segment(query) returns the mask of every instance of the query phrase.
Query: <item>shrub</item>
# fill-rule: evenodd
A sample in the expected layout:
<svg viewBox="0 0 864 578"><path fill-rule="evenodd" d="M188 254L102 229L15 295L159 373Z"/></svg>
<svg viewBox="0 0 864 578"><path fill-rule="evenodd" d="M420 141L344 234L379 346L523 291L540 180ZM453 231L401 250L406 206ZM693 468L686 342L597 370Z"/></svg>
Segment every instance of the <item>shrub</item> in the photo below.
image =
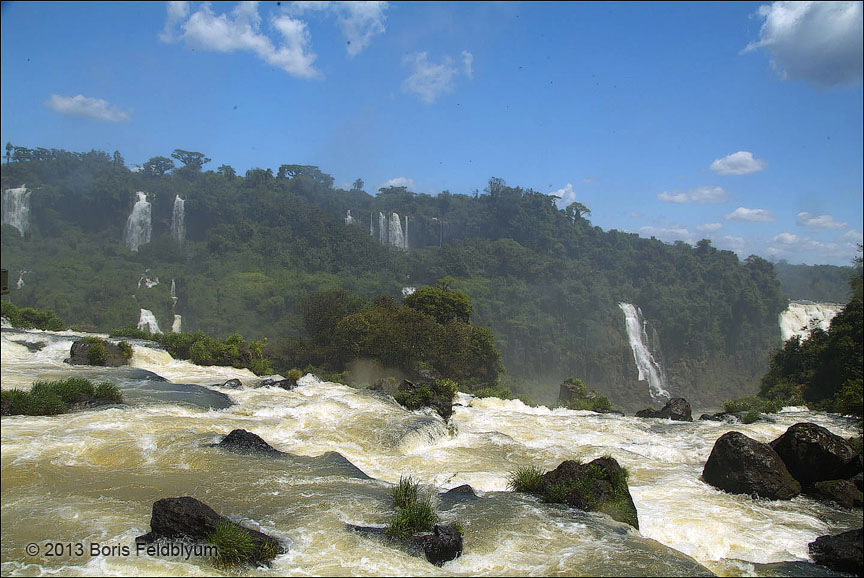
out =
<svg viewBox="0 0 864 578"><path fill-rule="evenodd" d="M21 308L8 301L2 301L0 304L0 315L7 318L10 324L14 327L25 329L35 329L55 331L60 331L67 328L67 324L52 311L46 310L40 310L27 307Z"/></svg>
<svg viewBox="0 0 864 578"><path fill-rule="evenodd" d="M742 416L741 421L744 424L751 424L759 420L761 414L758 410L752 409L746 412L744 416Z"/></svg>
<svg viewBox="0 0 864 578"><path fill-rule="evenodd" d="M127 338L151 340L155 337L147 331L140 330L136 325L130 324L117 329L112 330L109 334L110 337L123 337Z"/></svg>
<svg viewBox="0 0 864 578"><path fill-rule="evenodd" d="M301 370L295 368L288 371L286 377L291 380L295 382L301 378L302 378L303 374Z"/></svg>
<svg viewBox="0 0 864 578"><path fill-rule="evenodd" d="M777 413L783 406L783 402L776 400L769 400L756 396L746 396L725 402L724 406L724 410L729 413L745 412L754 410L761 413Z"/></svg>
<svg viewBox="0 0 864 578"><path fill-rule="evenodd" d="M405 408L413 411L430 405L434 395L431 389L426 385L422 385L413 391L397 391L394 395L394 399Z"/></svg>
<svg viewBox="0 0 864 578"><path fill-rule="evenodd" d="M478 398L494 397L506 400L513 399L513 394L509 388L501 387L488 387L469 392L473 395Z"/></svg>
<svg viewBox="0 0 864 578"><path fill-rule="evenodd" d="M123 399L122 394L117 386L108 382L101 382L94 387L94 398L102 400L111 401L117 403L122 403Z"/></svg>
<svg viewBox="0 0 864 578"><path fill-rule="evenodd" d="M393 488L391 493L393 498L395 508L402 508L417 501L418 499L419 484L415 483L410 476L406 477L402 476L397 486Z"/></svg>
<svg viewBox="0 0 864 578"><path fill-rule="evenodd" d="M65 380L52 382L40 381L34 382L29 392L18 390L8 390L2 392L2 409L3 415L54 415L67 412L70 404L100 400L122 403L122 395L117 387L111 383L105 382L95 386L87 379L74 377Z"/></svg>
<svg viewBox="0 0 864 578"><path fill-rule="evenodd" d="M93 343L89 348L87 352L88 363L91 365L100 366L105 366L107 359L107 351L103 342L99 342L97 343Z"/></svg>
<svg viewBox="0 0 864 578"><path fill-rule="evenodd" d="M256 540L242 526L226 521L221 521L207 540L217 548L216 565L223 568L234 568L243 565L272 560L278 553L278 544L272 540Z"/></svg>
<svg viewBox="0 0 864 578"><path fill-rule="evenodd" d="M447 379L440 379L435 381L434 386L435 393L442 397L449 399L452 399L454 395L458 392L458 385L455 381Z"/></svg>
<svg viewBox="0 0 864 578"><path fill-rule="evenodd" d="M509 473L508 478L508 487L519 492L534 493L540 491L543 486L543 470L536 466L523 466Z"/></svg>
<svg viewBox="0 0 864 578"><path fill-rule="evenodd" d="M391 536L401 538L407 538L416 533L432 531L435 524L439 519L431 502L431 498L427 497L426 499L411 503L400 509L389 525L387 531Z"/></svg>
<svg viewBox="0 0 864 578"><path fill-rule="evenodd" d="M835 395L834 402L834 408L836 412L846 415L853 415L861 417L864 410L864 395L862 395L862 379L857 379L853 380L847 380L840 391Z"/></svg>
<svg viewBox="0 0 864 578"><path fill-rule="evenodd" d="M124 358L128 360L133 356L133 351L132 347L128 342L124 341L120 341L117 345L123 355Z"/></svg>

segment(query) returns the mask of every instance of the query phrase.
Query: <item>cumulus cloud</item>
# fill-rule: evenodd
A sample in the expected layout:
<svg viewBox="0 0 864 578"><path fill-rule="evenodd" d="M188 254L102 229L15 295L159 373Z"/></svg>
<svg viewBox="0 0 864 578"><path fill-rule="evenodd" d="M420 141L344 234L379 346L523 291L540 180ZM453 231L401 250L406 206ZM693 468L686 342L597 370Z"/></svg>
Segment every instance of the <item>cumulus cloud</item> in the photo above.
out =
<svg viewBox="0 0 864 578"><path fill-rule="evenodd" d="M841 229L847 226L846 222L839 222L829 215L813 215L807 212L800 212L797 216L797 225L804 226L813 229Z"/></svg>
<svg viewBox="0 0 864 578"><path fill-rule="evenodd" d="M566 186L549 194L559 197L559 200L556 202L559 207L564 207L576 201L576 194L571 183L567 183Z"/></svg>
<svg viewBox="0 0 864 578"><path fill-rule="evenodd" d="M840 236L838 240L842 242L854 244L862 243L862 237L863 239L862 232L851 230Z"/></svg>
<svg viewBox="0 0 864 578"><path fill-rule="evenodd" d="M716 160L710 165L710 169L722 175L743 175L750 174L761 171L765 168L766 164L763 160L754 158L751 152L745 151L739 151L724 157Z"/></svg>
<svg viewBox="0 0 864 578"><path fill-rule="evenodd" d="M193 13L186 2L169 3L165 32L159 37L167 43L182 39L189 47L220 52L246 51L296 77L311 78L321 76L313 64L317 56L310 50L311 39L306 23L283 13L271 19L269 25L282 36L278 45L262 30L262 19L258 12L258 2L241 2L228 14L214 14L209 3L205 3ZM178 26L182 30L182 34L175 33Z"/></svg>
<svg viewBox="0 0 864 578"><path fill-rule="evenodd" d="M703 233L713 233L719 231L724 226L720 223L707 223L705 224L701 224L696 226L696 230Z"/></svg>
<svg viewBox="0 0 864 578"><path fill-rule="evenodd" d="M437 64L429 60L427 52L419 52L406 55L403 59L403 64L412 67L412 73L402 84L403 92L416 94L423 102L430 104L436 101L439 96L453 91L455 87L455 80L461 74L470 79L473 77L473 55L469 52L463 50L461 72L449 56L445 56L442 62Z"/></svg>
<svg viewBox="0 0 864 578"><path fill-rule="evenodd" d="M54 94L45 102L46 106L59 113L70 116L81 116L109 122L125 122L131 120L131 113L118 110L104 99L86 97L80 94L72 97L67 97Z"/></svg>
<svg viewBox="0 0 864 578"><path fill-rule="evenodd" d="M862 1L830 2L778 2L761 6L758 13L763 20L759 40L751 43L745 48L744 52L764 48L769 52L772 67L783 79L801 80L825 86L839 85L861 81L864 46L864 19L862 15Z"/></svg>
<svg viewBox="0 0 864 578"><path fill-rule="evenodd" d="M340 1L336 2L322 1L295 1L287 5L286 12L295 16L300 16L312 12L316 12L335 17L341 32L346 41L346 49L350 57L358 55L370 44L373 37L386 31L385 23L386 17L385 12L389 6L388 2L380 1Z"/></svg>
<svg viewBox="0 0 864 578"><path fill-rule="evenodd" d="M672 225L664 227L645 226L640 228L639 232L644 236L649 237L654 237L660 240L668 242L679 241L684 241L692 244L694 240L694 235L685 227Z"/></svg>
<svg viewBox="0 0 864 578"><path fill-rule="evenodd" d="M413 179L405 177L396 177L388 180L379 187L379 189L391 187L405 187L409 190L415 190L415 184Z"/></svg>
<svg viewBox="0 0 864 578"><path fill-rule="evenodd" d="M692 189L688 192L678 191L667 191L657 195L658 199L662 201L680 204L698 203L699 204L719 204L728 201L728 194L722 187L716 186L702 186Z"/></svg>
<svg viewBox="0 0 864 578"><path fill-rule="evenodd" d="M740 207L735 210L724 217L728 220L751 222L773 222L775 219L773 215L770 211L763 209L752 209Z"/></svg>

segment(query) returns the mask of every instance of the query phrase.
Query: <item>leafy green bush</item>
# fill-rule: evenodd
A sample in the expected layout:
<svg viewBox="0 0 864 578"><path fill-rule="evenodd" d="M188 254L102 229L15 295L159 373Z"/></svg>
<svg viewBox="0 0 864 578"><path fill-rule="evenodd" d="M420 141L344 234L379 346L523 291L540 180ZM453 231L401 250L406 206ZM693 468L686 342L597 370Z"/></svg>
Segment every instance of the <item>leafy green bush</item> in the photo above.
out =
<svg viewBox="0 0 864 578"><path fill-rule="evenodd" d="M68 327L66 323L52 311L46 310L41 310L28 307L20 308L8 301L2 301L0 304L0 315L7 318L10 324L14 327L25 329L35 329L55 331L61 331Z"/></svg>
<svg viewBox="0 0 864 578"><path fill-rule="evenodd" d="M834 408L836 412L846 415L854 415L860 418L864 409L864 395L862 395L862 379L855 379L846 381L840 391L835 395L834 402Z"/></svg>
<svg viewBox="0 0 864 578"><path fill-rule="evenodd" d="M529 493L539 492L543 485L543 470L536 466L522 466L509 473L508 478L508 487L515 491Z"/></svg>
<svg viewBox="0 0 864 578"><path fill-rule="evenodd" d="M420 386L413 391L397 391L394 395L394 399L405 408L413 411L430 405L434 395L432 389L425 384Z"/></svg>
<svg viewBox="0 0 864 578"><path fill-rule="evenodd" d="M754 411L762 413L778 413L783 406L783 402L771 400L756 396L746 396L725 402L724 407L725 412L732 413Z"/></svg>
<svg viewBox="0 0 864 578"><path fill-rule="evenodd" d="M54 415L67 412L70 404L89 402L95 400L122 403L123 399L119 389L113 384L106 382L101 383L95 386L87 379L74 377L65 380L52 382L40 381L34 382L29 392L14 389L2 391L2 409L3 415Z"/></svg>
<svg viewBox="0 0 864 578"><path fill-rule="evenodd" d="M503 387L487 387L469 392L473 395L478 398L494 397L506 400L514 399L512 392L509 388Z"/></svg>
<svg viewBox="0 0 864 578"><path fill-rule="evenodd" d="M114 402L117 403L122 403L123 399L122 394L117 386L108 382L101 382L94 387L94 396L96 399Z"/></svg>
<svg viewBox="0 0 864 578"><path fill-rule="evenodd" d="M761 416L761 414L758 410L752 409L746 412L744 416L741 417L741 422L744 424L751 424L757 422Z"/></svg>
<svg viewBox="0 0 864 578"><path fill-rule="evenodd" d="M88 363L95 366L102 366L106 364L107 358L107 352L104 343L93 343L88 349L87 353Z"/></svg>
<svg viewBox="0 0 864 578"><path fill-rule="evenodd" d="M295 368L287 372L286 377L291 380L295 382L301 378L302 378L303 374L301 370Z"/></svg>
<svg viewBox="0 0 864 578"><path fill-rule="evenodd" d="M133 351L132 347L128 342L124 341L119 341L117 345L124 357L128 360L133 356Z"/></svg>
<svg viewBox="0 0 864 578"><path fill-rule="evenodd" d="M155 337L148 331L139 330L136 324L130 324L117 329L115 329L109 332L109 337L122 337L136 339L151 340Z"/></svg>

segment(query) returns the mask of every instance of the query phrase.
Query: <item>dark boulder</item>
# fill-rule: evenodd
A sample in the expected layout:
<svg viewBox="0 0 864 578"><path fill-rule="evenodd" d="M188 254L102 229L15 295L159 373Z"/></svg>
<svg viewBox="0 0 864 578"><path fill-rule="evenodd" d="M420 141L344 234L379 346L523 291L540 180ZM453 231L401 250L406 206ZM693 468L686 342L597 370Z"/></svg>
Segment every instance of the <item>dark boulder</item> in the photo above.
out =
<svg viewBox="0 0 864 578"><path fill-rule="evenodd" d="M767 444L758 442L738 432L733 431L725 434L717 440L704 467L702 477L704 481L713 486L730 493L745 494L771 499L789 499L799 494L801 490L799 482L793 478L776 452Z"/></svg>
<svg viewBox="0 0 864 578"><path fill-rule="evenodd" d="M808 486L815 482L820 481L851 478L862 471L861 455L845 439L814 423L805 422L793 425L782 435L769 444L781 458L789 471L802 485Z"/></svg>
<svg viewBox="0 0 864 578"><path fill-rule="evenodd" d="M476 497L476 493L471 486L467 484L464 484L453 488L447 491L446 494L455 495L466 495Z"/></svg>
<svg viewBox="0 0 864 578"><path fill-rule="evenodd" d="M692 412L690 404L683 398L672 398L659 410L647 409L638 411L634 416L642 418L652 418L671 419L675 421L693 421L692 416Z"/></svg>
<svg viewBox="0 0 864 578"><path fill-rule="evenodd" d="M233 452L246 454L257 453L273 455L285 455L285 453L275 449L261 438L255 434L243 429L234 429L222 440L216 446Z"/></svg>
<svg viewBox="0 0 864 578"><path fill-rule="evenodd" d="M463 551L463 537L460 531L450 525L434 525L432 532L413 535L410 540L421 548L427 560L434 565L439 566L460 556Z"/></svg>
<svg viewBox="0 0 864 578"><path fill-rule="evenodd" d="M127 354L119 345L101 339L89 338L85 338L74 341L70 349L70 357L65 361L72 365L86 365L116 367L128 365L128 361L131 356L131 349L127 350Z"/></svg>
<svg viewBox="0 0 864 578"><path fill-rule="evenodd" d="M864 552L862 552L862 539L864 535L861 528L836 535L821 536L809 544L809 552L814 561L833 570L852 573L860 576L864 575Z"/></svg>
<svg viewBox="0 0 864 578"><path fill-rule="evenodd" d="M452 416L452 402L453 394L438 387L438 381L433 384L421 383L416 384L406 379L402 381L394 395L394 399L408 410L416 410L427 406L433 409L446 421Z"/></svg>
<svg viewBox="0 0 864 578"><path fill-rule="evenodd" d="M236 378L228 380L221 384L215 384L214 387L221 387L231 389L238 389L243 386L242 381Z"/></svg>
<svg viewBox="0 0 864 578"><path fill-rule="evenodd" d="M842 507L849 508L858 508L862 507L862 500L864 496L852 480L828 480L816 482L812 485L808 491L808 495L820 500L834 502Z"/></svg>
<svg viewBox="0 0 864 578"><path fill-rule="evenodd" d="M270 557L263 556L259 559L248 560L252 563L268 563L275 555L284 551L278 540L268 535L235 523L220 515L207 505L192 497L162 498L153 504L150 526L152 531L136 538L136 544L148 544L160 539L179 539L190 538L196 541L207 542L220 524L229 524L246 533L256 545L256 552L265 553Z"/></svg>
<svg viewBox="0 0 864 578"><path fill-rule="evenodd" d="M601 457L587 464L582 464L572 460L564 461L554 470L545 473L542 478L540 493L545 501L563 504L586 511L595 511L605 513L617 521L629 524L638 529L638 520L637 511L627 484L627 472L612 457Z"/></svg>

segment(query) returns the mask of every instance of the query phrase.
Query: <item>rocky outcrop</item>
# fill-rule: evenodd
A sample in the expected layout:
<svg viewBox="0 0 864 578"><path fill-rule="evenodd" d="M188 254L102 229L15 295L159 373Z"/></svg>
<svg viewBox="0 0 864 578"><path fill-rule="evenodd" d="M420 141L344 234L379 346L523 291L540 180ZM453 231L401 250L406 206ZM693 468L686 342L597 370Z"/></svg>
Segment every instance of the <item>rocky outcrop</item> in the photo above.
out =
<svg viewBox="0 0 864 578"><path fill-rule="evenodd" d="M390 535L386 527L359 526L347 524L347 530L374 537L394 544L415 556L423 556L431 563L437 566L441 566L446 562L461 556L463 549L463 537L460 531L452 525L436 524L430 532L417 533L404 540Z"/></svg>
<svg viewBox="0 0 864 578"><path fill-rule="evenodd" d="M284 550L277 539L261 532L241 526L220 515L207 505L192 497L162 498L153 504L150 526L152 531L136 538L136 544L148 544L160 539L174 540L179 539L190 539L200 542L208 542L220 524L227 524L247 534L255 545L255 552L262 554L247 560L251 563L267 563Z"/></svg>
<svg viewBox="0 0 864 578"><path fill-rule="evenodd" d="M809 544L809 552L814 561L835 571L852 573L860 576L864 575L864 553L862 553L862 539L864 535L861 528L836 535L821 536Z"/></svg>
<svg viewBox="0 0 864 578"><path fill-rule="evenodd" d="M297 387L298 384L296 380L288 378L285 378L280 380L276 380L272 378L266 378L259 383L259 387L279 387L286 390L290 391Z"/></svg>
<svg viewBox="0 0 864 578"><path fill-rule="evenodd" d="M861 455L843 438L816 424L806 422L793 425L782 435L769 444L781 458L789 471L802 485L808 486L818 481L834 480L851 478L862 471Z"/></svg>
<svg viewBox="0 0 864 578"><path fill-rule="evenodd" d="M85 338L74 341L70 349L70 357L64 361L72 365L86 365L116 367L127 365L132 353L131 346L122 342L126 347L96 338Z"/></svg>
<svg viewBox="0 0 864 578"><path fill-rule="evenodd" d="M226 437L215 446L237 453L247 454L288 455L276 449L271 446L261 438L255 434L243 429L234 429Z"/></svg>
<svg viewBox="0 0 864 578"><path fill-rule="evenodd" d="M240 389L243 385L240 379L234 378L228 380L221 384L214 384L215 387L219 387L231 389Z"/></svg>
<svg viewBox="0 0 864 578"><path fill-rule="evenodd" d="M471 486L467 484L464 484L453 488L447 491L446 494L453 495L462 495L467 496L476 497L476 493Z"/></svg>
<svg viewBox="0 0 864 578"><path fill-rule="evenodd" d="M717 440L703 470L702 479L713 486L730 493L745 494L771 499L789 499L799 494L801 490L799 482L792 477L778 454L767 444L758 442L738 432L733 431L725 434Z"/></svg>
<svg viewBox="0 0 864 578"><path fill-rule="evenodd" d="M446 421L452 416L452 402L454 391L448 391L440 385L445 380L440 380L432 384L424 383L416 384L406 379L402 381L394 395L394 399L403 406L410 410L416 410L425 407L431 407Z"/></svg>
<svg viewBox="0 0 864 578"><path fill-rule="evenodd" d="M659 410L650 409L650 408L636 412L635 417L646 418L653 418L670 419L676 421L693 421L690 404L683 398L672 398Z"/></svg>
<svg viewBox="0 0 864 578"><path fill-rule="evenodd" d="M816 482L809 488L808 495L822 501L834 502L842 507L849 508L858 508L862 507L862 500L864 500L864 496L853 481L849 480L830 480Z"/></svg>

